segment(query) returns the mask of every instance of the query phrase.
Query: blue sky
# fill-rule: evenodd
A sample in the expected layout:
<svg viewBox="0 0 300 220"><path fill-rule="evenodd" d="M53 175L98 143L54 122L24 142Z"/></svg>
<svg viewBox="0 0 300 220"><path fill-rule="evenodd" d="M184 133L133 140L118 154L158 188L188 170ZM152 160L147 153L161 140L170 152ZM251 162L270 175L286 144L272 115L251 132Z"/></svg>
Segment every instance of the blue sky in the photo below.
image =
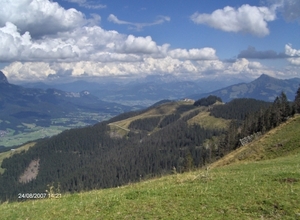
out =
<svg viewBox="0 0 300 220"><path fill-rule="evenodd" d="M41 81L104 77L145 77L149 75L170 75L181 79L222 78L254 79L263 73L280 78L300 77L300 0L234 0L228 1L208 0L142 0L107 1L75 0L6 0L1 2L0 13L0 67L11 82L31 81Z"/></svg>
<svg viewBox="0 0 300 220"><path fill-rule="evenodd" d="M260 50L274 50L283 53L285 44L289 43L300 49L300 30L299 23L295 22L287 22L282 18L282 14L278 13L276 19L268 23L269 35L263 37L259 37L243 33L223 32L205 25L196 25L191 21L190 16L196 12L209 14L218 9L222 9L227 6L238 8L244 4L248 4L254 6L265 6L271 4L264 4L259 0L252 1L238 0L225 1L213 0L208 1L204 0L197 1L193 0L166 0L162 1L156 0L133 0L129 1L97 1L106 8L88 9L82 7L78 8L88 16L92 13L96 13L101 15L101 19L100 26L107 30L116 30L121 33L132 34L139 36L150 36L159 44L169 43L173 48L185 48L189 49L193 48L212 47L216 49L219 56L223 59L227 59L236 56L238 52L245 49L249 46L253 46ZM140 30L135 29L134 25L119 25L111 22L107 19L111 13L119 19L135 23L151 23L158 19L159 16L166 16L170 18L170 21L166 21L162 24L145 27ZM67 8L79 6L78 4L65 1L57 1Z"/></svg>

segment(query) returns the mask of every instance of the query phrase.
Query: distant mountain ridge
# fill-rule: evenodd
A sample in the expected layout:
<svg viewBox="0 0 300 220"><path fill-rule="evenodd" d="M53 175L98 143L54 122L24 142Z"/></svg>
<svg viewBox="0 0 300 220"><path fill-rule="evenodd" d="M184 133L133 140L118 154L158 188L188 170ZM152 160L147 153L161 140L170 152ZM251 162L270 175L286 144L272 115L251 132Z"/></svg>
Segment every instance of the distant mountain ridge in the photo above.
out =
<svg viewBox="0 0 300 220"><path fill-rule="evenodd" d="M260 77L249 83L241 83L237 84L221 89L208 93L201 94L197 95L191 95L188 97L196 100L205 97L209 95L214 95L220 97L225 102L231 101L232 99L239 98L251 98L271 102L273 102L276 97L280 95L281 91L285 93L290 101L294 100L295 96L295 92L299 86L300 82L300 78L286 79L279 79L269 76L263 73Z"/></svg>
<svg viewBox="0 0 300 220"><path fill-rule="evenodd" d="M192 93L202 93L206 91L200 86L195 82L190 81L168 82L163 82L159 80L155 81L138 81L126 83L114 82L99 82L101 83L88 82L81 80L74 82L59 84L48 85L44 83L29 83L22 85L29 88L43 88L41 89L55 88L61 90L72 92L78 92L89 88L89 92L93 95L103 100L107 101L111 100L113 102L121 103L127 105L141 105L146 107L154 103L164 99L178 99L178 97L185 96Z"/></svg>
<svg viewBox="0 0 300 220"><path fill-rule="evenodd" d="M120 78L97 78L97 80L91 81L91 79L85 79L89 81L80 80L71 82L47 82L51 84L43 82L23 83L22 86L29 88L39 88L44 89L53 88L70 92L77 92L88 89L90 93L104 101L115 102L122 104L131 106L135 105L147 107L161 100L167 99L170 100L179 99L183 97L186 97L191 94L200 94L225 87L242 81L234 78L225 80L221 79L197 79L199 80L177 78L173 76L154 75L143 78L136 79L134 78L127 78L123 80Z"/></svg>
<svg viewBox="0 0 300 220"><path fill-rule="evenodd" d="M68 110L78 110L84 108L84 109L97 110L99 111L104 109L109 110L110 108L113 112L114 107L121 108L125 108L126 110L130 110L129 107L120 105L115 103L105 102L101 100L95 96L91 95L89 91L85 90L80 92L66 92L58 89L50 88L45 90L36 88L25 88L21 86L10 84L4 74L0 70L0 106L2 106L1 110L5 112L5 106L13 105L17 108L9 112L11 113L18 109L29 110L32 108L36 108L35 111L45 110L43 109L46 108L39 105L47 105L48 110L55 110L51 108L55 108L57 112L62 111L66 112Z"/></svg>

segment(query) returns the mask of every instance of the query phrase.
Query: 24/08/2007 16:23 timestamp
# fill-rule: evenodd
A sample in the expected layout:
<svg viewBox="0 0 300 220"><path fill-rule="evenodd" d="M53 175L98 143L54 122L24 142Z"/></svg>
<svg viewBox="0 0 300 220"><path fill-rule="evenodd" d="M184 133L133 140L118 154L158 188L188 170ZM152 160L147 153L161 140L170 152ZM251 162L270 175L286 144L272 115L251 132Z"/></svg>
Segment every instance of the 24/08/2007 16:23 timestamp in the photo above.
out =
<svg viewBox="0 0 300 220"><path fill-rule="evenodd" d="M55 198L61 198L61 194L59 193L18 193L18 199L43 199L50 198L48 199Z"/></svg>

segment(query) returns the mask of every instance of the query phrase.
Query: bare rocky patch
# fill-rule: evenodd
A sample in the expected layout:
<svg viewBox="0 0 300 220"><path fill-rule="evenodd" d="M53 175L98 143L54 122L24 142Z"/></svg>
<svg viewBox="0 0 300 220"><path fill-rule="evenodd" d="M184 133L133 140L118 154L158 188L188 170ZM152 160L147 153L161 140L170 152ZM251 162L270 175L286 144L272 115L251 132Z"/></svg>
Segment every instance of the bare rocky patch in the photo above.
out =
<svg viewBox="0 0 300 220"><path fill-rule="evenodd" d="M35 159L37 160L32 160L27 168L25 169L24 173L20 176L19 181L21 183L27 183L35 179L36 179L36 178L38 174L39 167L39 163L40 159Z"/></svg>

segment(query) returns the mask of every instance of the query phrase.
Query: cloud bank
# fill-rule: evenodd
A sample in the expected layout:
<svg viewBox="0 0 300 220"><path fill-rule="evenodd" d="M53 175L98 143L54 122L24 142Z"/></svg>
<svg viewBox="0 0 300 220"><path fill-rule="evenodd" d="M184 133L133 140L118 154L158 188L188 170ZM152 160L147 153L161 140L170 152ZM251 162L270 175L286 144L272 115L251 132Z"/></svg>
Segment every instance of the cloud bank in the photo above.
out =
<svg viewBox="0 0 300 220"><path fill-rule="evenodd" d="M238 54L238 58L256 59L271 59L286 58L290 57L289 54L285 53L278 53L273 50L259 51L257 51L255 47L249 46L247 49L242 51Z"/></svg>
<svg viewBox="0 0 300 220"><path fill-rule="evenodd" d="M287 60L293 65L300 66L300 50L295 49L290 45L286 45L285 48L285 53L289 56L291 57Z"/></svg>
<svg viewBox="0 0 300 220"><path fill-rule="evenodd" d="M284 73L279 71L269 69L260 63L258 62L253 62L243 58L231 63L224 62L219 60L197 60L193 61L189 60L181 60L166 56L167 57L157 59L155 58L149 57L139 61L131 62L94 62L90 61L68 62L13 62L2 70L6 75L10 81L43 81L59 79L63 80L63 77L70 77L78 79L92 77L144 77L150 75L156 75L160 74L165 75L169 75L182 78L195 79L211 77L230 77L245 78L243 77L255 78L264 73L268 74L272 76L279 75L287 76L288 74L293 75L296 70L292 70ZM67 74L60 74L62 73L69 73Z"/></svg>

